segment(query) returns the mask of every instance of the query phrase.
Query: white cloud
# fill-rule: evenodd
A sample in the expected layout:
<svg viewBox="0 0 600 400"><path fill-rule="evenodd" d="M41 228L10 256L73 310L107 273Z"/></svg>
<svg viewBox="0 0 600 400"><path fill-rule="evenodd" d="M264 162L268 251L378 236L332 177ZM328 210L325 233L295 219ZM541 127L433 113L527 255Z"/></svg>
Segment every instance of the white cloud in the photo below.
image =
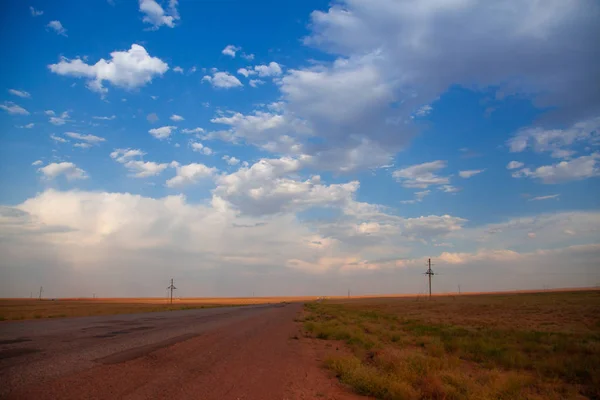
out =
<svg viewBox="0 0 600 400"><path fill-rule="evenodd" d="M292 176L303 167L304 160L289 158L282 158L278 159L262 159L249 167L243 167L234 173L218 176L217 185L213 193L223 199L228 201L244 213L255 215L275 214L286 211L297 211L315 206L328 207L340 206L348 202L359 187L359 183L355 181L344 184L325 185L310 179L302 181L293 178Z"/></svg>
<svg viewBox="0 0 600 400"><path fill-rule="evenodd" d="M37 170L43 174L45 178L49 179L53 179L57 177L62 175L68 180L76 180L89 178L87 174L84 170L77 167L74 163L68 162L62 162L58 163L52 163Z"/></svg>
<svg viewBox="0 0 600 400"><path fill-rule="evenodd" d="M516 161L510 161L507 165L507 167L506 168L510 170L515 169L522 168L520 167L524 166L524 163Z"/></svg>
<svg viewBox="0 0 600 400"><path fill-rule="evenodd" d="M395 96L391 85L370 62L368 57L360 57L335 63L330 69L319 66L303 70L290 70L278 81L286 113L303 122L320 140L320 146L310 146L307 150L309 154L319 159L322 168L345 171L364 168L372 168L390 164L393 154L409 141L413 134L411 127L399 119L398 110L389 104L394 103Z"/></svg>
<svg viewBox="0 0 600 400"><path fill-rule="evenodd" d="M222 158L228 165L233 166L234 166L240 163L240 160L235 157L227 155L224 155Z"/></svg>
<svg viewBox="0 0 600 400"><path fill-rule="evenodd" d="M110 116L94 116L91 118L98 120L112 120L116 119L116 116L114 115Z"/></svg>
<svg viewBox="0 0 600 400"><path fill-rule="evenodd" d="M0 104L0 109L2 109L12 115L28 115L30 114L27 110L20 106L12 102L5 102L4 104Z"/></svg>
<svg viewBox="0 0 600 400"><path fill-rule="evenodd" d="M513 173L512 176L516 178L520 178L524 177L540 179L544 184L556 184L571 181L575 181L600 176L600 166L598 161L600 158L600 153L594 153L588 156L583 156L567 161L563 161L557 164L542 166L532 170L529 168L524 168Z"/></svg>
<svg viewBox="0 0 600 400"><path fill-rule="evenodd" d="M182 129L181 132L184 133L188 134L192 133L199 134L204 132L206 131L202 128L198 127L197 128L189 129Z"/></svg>
<svg viewBox="0 0 600 400"><path fill-rule="evenodd" d="M126 148L128 149L116 149L110 153L110 157L116 160L117 162L124 163L131 160L136 157L141 157L147 154L139 149L132 149Z"/></svg>
<svg viewBox="0 0 600 400"><path fill-rule="evenodd" d="M236 54L237 50L238 51L242 49L233 45L228 45L222 50L222 54L225 55L235 58Z"/></svg>
<svg viewBox="0 0 600 400"><path fill-rule="evenodd" d="M31 165L33 166L37 166L42 164L44 163L40 160L38 160L34 161Z"/></svg>
<svg viewBox="0 0 600 400"><path fill-rule="evenodd" d="M443 185L439 187L438 188L438 189L444 191L442 192L451 193L456 193L460 191L461 189L451 185Z"/></svg>
<svg viewBox="0 0 600 400"><path fill-rule="evenodd" d="M163 126L163 127L151 129L148 131L151 135L160 140L167 139L170 137L172 133L176 130L176 126Z"/></svg>
<svg viewBox="0 0 600 400"><path fill-rule="evenodd" d="M9 89L8 91L12 94L22 98L29 98L31 97L30 93L25 91L13 89Z"/></svg>
<svg viewBox="0 0 600 400"><path fill-rule="evenodd" d="M86 149L93 147L92 146L90 143L83 143L79 142L81 143L76 143L72 146Z"/></svg>
<svg viewBox="0 0 600 400"><path fill-rule="evenodd" d="M179 66L175 66L173 69L173 71L179 73L183 74L184 72L183 68L182 68Z"/></svg>
<svg viewBox="0 0 600 400"><path fill-rule="evenodd" d="M594 2L576 1L567 3L557 0L541 3L530 1L507 4L501 7L483 0L453 1L445 2L431 1L416 5L409 1L377 1L344 0L332 4L327 12L315 11L311 14L311 33L304 42L346 59L364 54L375 54L373 64L395 88L395 92L406 100L403 108L408 112L415 103L429 104L452 85L486 87L499 84L504 93L524 92L535 95L536 106L553 105L561 107L557 112L563 116L583 115L596 112L600 94L593 84L598 79L589 57L596 60L594 39L600 32L595 20L600 14L600 10ZM577 38L579 44L576 50L561 39L565 37ZM497 35L499 31L511 33L507 35ZM564 63L557 63L559 57Z"/></svg>
<svg viewBox="0 0 600 400"><path fill-rule="evenodd" d="M254 69L258 75L258 76L263 77L265 77L278 76L282 74L282 70L280 65L275 62L271 62L267 65L258 65L254 67Z"/></svg>
<svg viewBox="0 0 600 400"><path fill-rule="evenodd" d="M430 190L426 190L424 191L416 192L415 195L416 198L420 201L426 196L430 194L431 192Z"/></svg>
<svg viewBox="0 0 600 400"><path fill-rule="evenodd" d="M63 118L55 117L50 117L49 122L55 125L63 125L66 123L64 119Z"/></svg>
<svg viewBox="0 0 600 400"><path fill-rule="evenodd" d="M65 132L64 135L77 140L79 140L84 141L90 144L97 144L105 141L105 138L104 138L89 134L82 134L74 132Z"/></svg>
<svg viewBox="0 0 600 400"><path fill-rule="evenodd" d="M265 81L258 79L252 79L248 81L250 86L255 88L265 83Z"/></svg>
<svg viewBox="0 0 600 400"><path fill-rule="evenodd" d="M44 113L45 115L50 116L54 116L55 114L56 113L52 110L45 110Z"/></svg>
<svg viewBox="0 0 600 400"><path fill-rule="evenodd" d="M424 117L430 114L433 109L430 105L423 105L425 106L421 106L415 113L416 116L420 117Z"/></svg>
<svg viewBox="0 0 600 400"><path fill-rule="evenodd" d="M163 75L169 68L167 64L157 57L151 57L148 53L145 48L134 43L128 51L115 51L111 53L111 59L107 61L101 58L95 65L90 65L78 58L73 60L62 58L60 62L56 64L52 64L48 66L51 71L60 75L88 78L88 89L104 94L108 91L103 85L104 80L115 86L127 89L131 89L143 86L152 81L154 77Z"/></svg>
<svg viewBox="0 0 600 400"><path fill-rule="evenodd" d="M558 201L559 194L554 194L552 195L540 196L529 199L529 201L538 201L552 199L557 199Z"/></svg>
<svg viewBox="0 0 600 400"><path fill-rule="evenodd" d="M226 89L243 86L239 79L232 75L226 72L214 72L213 76L206 75L202 78L202 82L209 82L213 87Z"/></svg>
<svg viewBox="0 0 600 400"><path fill-rule="evenodd" d="M53 124L58 126L63 125L67 122L70 116L68 111L64 111L59 117L51 116L49 120L49 122ZM53 111L50 110L46 111L46 115L55 115Z"/></svg>
<svg viewBox="0 0 600 400"><path fill-rule="evenodd" d="M248 61L250 61L254 60L255 57L254 54L252 54L242 53L241 57Z"/></svg>
<svg viewBox="0 0 600 400"><path fill-rule="evenodd" d="M16 126L19 128L30 129L34 127L35 125L34 123L30 123L28 124L20 126Z"/></svg>
<svg viewBox="0 0 600 400"><path fill-rule="evenodd" d="M399 202L402 204L415 204L422 201L423 199L431 193L431 190L423 190L425 191L415 192L415 198L410 200L403 200Z"/></svg>
<svg viewBox="0 0 600 400"><path fill-rule="evenodd" d="M409 235L414 235L418 237L437 235L442 235L462 229L462 227L468 220L448 215L439 216L433 215L428 216L424 216L416 218L408 218L403 221L404 228L404 232Z"/></svg>
<svg viewBox="0 0 600 400"><path fill-rule="evenodd" d="M152 25L152 30L156 30L164 25L173 28L175 25L175 21L180 19L177 9L178 1L176 0L169 0L169 6L168 13L154 0L139 0L139 11L144 14L143 22Z"/></svg>
<svg viewBox="0 0 600 400"><path fill-rule="evenodd" d="M243 138L251 143L263 146L272 142L273 144L282 145L286 143L286 147L296 153L300 151L300 147L294 148L294 140L286 134L291 133L307 132L305 128L300 121L290 121L284 115L268 112L260 111L256 111L251 115L246 115L239 113L232 113L228 116L222 114L210 120L212 123L228 125L232 128L228 131L220 132L217 136L224 140L234 141L238 138ZM213 133L208 136L216 136Z"/></svg>
<svg viewBox="0 0 600 400"><path fill-rule="evenodd" d="M449 178L436 175L435 173L440 170L446 168L447 164L446 161L439 160L430 162L415 165L394 171L391 175L406 188L426 188L431 185L443 185L449 183Z"/></svg>
<svg viewBox="0 0 600 400"><path fill-rule="evenodd" d="M462 178L469 178L480 173L485 171L485 169L481 169L479 170L471 170L459 171L459 176Z"/></svg>
<svg viewBox="0 0 600 400"><path fill-rule="evenodd" d="M257 65L253 67L243 68L238 69L237 73L247 78L250 76L258 74L258 76L262 77L266 77L279 76L282 74L282 68L277 62L271 62L267 65Z"/></svg>
<svg viewBox="0 0 600 400"><path fill-rule="evenodd" d="M62 25L60 21L56 20L52 20L54 21L50 21L47 25L47 27L52 29L53 30L59 35L61 35L67 37L66 31L67 31Z"/></svg>
<svg viewBox="0 0 600 400"><path fill-rule="evenodd" d="M600 93L592 88L597 76L586 54L597 54L589 32L600 33L590 15L598 15L598 10L593 7L554 1L546 7L527 1L514 6L495 7L488 2L476 0L440 4L433 2L418 6L406 1L391 2L383 1L342 0L333 4L327 12L315 11L311 14L310 34L304 42L327 52L332 62L315 62L308 68L288 70L277 80L286 115L293 120L301 120L319 140L318 147L297 134L290 135L297 142L306 143L305 152L315 158L321 167L338 171L377 167L390 164L393 156L410 142L419 129L411 117L425 104L431 106L444 92L456 85L476 89L499 85L504 94L524 93L531 96L537 106L558 105L556 113L572 116L579 113L590 114L600 102ZM575 51L563 41L566 31L581 39L579 50ZM558 66L556 54L569 55L560 57L570 67ZM499 31L512 33L508 35L497 35ZM513 54L525 54L523 60ZM473 29L477 29L477 37L473 38Z"/></svg>
<svg viewBox="0 0 600 400"><path fill-rule="evenodd" d="M138 160L131 160L124 163L124 165L129 171L131 176L137 178L144 178L158 175L164 171L169 165L168 163L159 163L147 161L147 162L142 161Z"/></svg>
<svg viewBox="0 0 600 400"><path fill-rule="evenodd" d="M353 290L364 293L415 292L415 278L422 269L427 257L432 257L438 272L453 274L453 267L461 265L461 285L475 291L536 288L541 278L549 284L572 287L589 285L589 275L600 259L600 247L595 242L600 213L563 213L557 216L537 215L527 219L509 220L499 224L465 228L466 220L447 215L406 218L385 214L375 205L350 201L343 209L343 219L334 223L304 221L289 213L252 217L238 212L225 200L215 195L210 201L191 202L182 195L153 198L128 193L46 190L16 206L0 208L0 236L12 239L0 241L3 265L11 276L10 284L1 288L9 297L23 291L30 283L31 272L42 259L47 260L41 268L57 279L50 281L53 288L66 296L93 288L116 297L125 292L138 296L148 296L156 289L150 284L140 286L134 277L143 275L155 283L167 263L177 264L181 275L192 276L185 285L192 286L220 278L220 288L205 287L203 293L234 295L245 287L263 284L270 290L282 290L271 294L319 294L346 290L348 278L353 282ZM110 268L117 268L125 262L128 266L117 289L113 280L102 278ZM66 267L73 268L81 278L66 285L58 272ZM435 289L444 292L455 290L455 282L440 280ZM453 252L437 252L441 244L454 248ZM198 281L192 277L202 267L202 280ZM314 287L315 277L311 274L319 274L319 288ZM8 268L12 264L29 267L25 268ZM493 227L497 233L485 234ZM531 233L535 234L535 239L527 240ZM399 278L390 281L390 273ZM90 275L97 277L89 284ZM429 244L420 250L424 241ZM483 242L476 241L483 234Z"/></svg>
<svg viewBox="0 0 600 400"><path fill-rule="evenodd" d="M184 119L185 118L179 115L174 114L169 118L173 121L183 121Z"/></svg>
<svg viewBox="0 0 600 400"><path fill-rule="evenodd" d="M34 7L30 6L29 8L32 16L34 17L43 15L45 13L41 10L36 10Z"/></svg>
<svg viewBox="0 0 600 400"><path fill-rule="evenodd" d="M252 70L244 68L241 68L237 70L237 73L246 77L246 78L252 75L256 74L256 72Z"/></svg>
<svg viewBox="0 0 600 400"><path fill-rule="evenodd" d="M202 143L198 142L190 142L190 146L194 152L199 152L205 155L209 155L213 154L213 152L210 148L203 145Z"/></svg>
<svg viewBox="0 0 600 400"><path fill-rule="evenodd" d="M581 143L582 144L600 145L600 116L573 124L569 129L544 129L539 127L522 129L514 136L507 143L511 152L521 152L529 148L538 153L546 152L550 152L553 158L569 158L577 152L569 148Z"/></svg>
<svg viewBox="0 0 600 400"><path fill-rule="evenodd" d="M475 240L483 246L504 249L508 249L518 247L522 248L522 240L531 232L535 232L539 243L543 243L545 248L555 248L569 245L572 236L576 236L579 243L596 243L598 227L600 222L600 214L592 212L583 212L561 212L514 218L503 222L468 228L455 235L462 240ZM537 247L530 247L531 250L537 250Z"/></svg>
<svg viewBox="0 0 600 400"><path fill-rule="evenodd" d="M111 158L120 163L129 171L129 177L144 178L158 175L164 171L171 164L167 163L159 163L140 160L146 153L139 149L128 149L115 149L110 155Z"/></svg>
<svg viewBox="0 0 600 400"><path fill-rule="evenodd" d="M193 163L186 165L180 165L177 163L171 163L177 170L176 176L166 181L166 186L172 188L185 186L197 183L201 180L213 177L217 170L213 167L207 167L205 164Z"/></svg>
<svg viewBox="0 0 600 400"><path fill-rule="evenodd" d="M69 141L61 137L57 136L53 134L51 134L50 137L53 141L60 143L65 143L69 142Z"/></svg>

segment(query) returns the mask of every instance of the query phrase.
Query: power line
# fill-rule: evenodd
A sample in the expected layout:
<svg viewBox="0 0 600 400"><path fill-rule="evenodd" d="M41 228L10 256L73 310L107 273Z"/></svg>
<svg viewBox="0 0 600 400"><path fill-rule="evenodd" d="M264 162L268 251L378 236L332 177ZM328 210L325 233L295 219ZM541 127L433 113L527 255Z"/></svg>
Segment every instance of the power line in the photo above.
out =
<svg viewBox="0 0 600 400"><path fill-rule="evenodd" d="M170 289L170 302L172 305L173 295L173 290L177 289L176 288L173 283L173 277L171 280L171 285L166 289Z"/></svg>
<svg viewBox="0 0 600 400"><path fill-rule="evenodd" d="M423 274L428 275L429 287L429 297L431 300L432 293L431 284L432 276L436 274L431 270L432 263L431 265L431 260L429 257L428 262L428 270Z"/></svg>

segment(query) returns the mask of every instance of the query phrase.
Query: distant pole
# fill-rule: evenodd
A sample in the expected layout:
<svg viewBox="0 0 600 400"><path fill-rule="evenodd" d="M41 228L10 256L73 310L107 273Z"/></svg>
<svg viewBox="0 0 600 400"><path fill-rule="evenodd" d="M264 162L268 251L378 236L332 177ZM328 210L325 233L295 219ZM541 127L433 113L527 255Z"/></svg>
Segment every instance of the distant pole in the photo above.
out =
<svg viewBox="0 0 600 400"><path fill-rule="evenodd" d="M97 298L96 297L96 295L94 292L93 294L93 299Z"/></svg>
<svg viewBox="0 0 600 400"><path fill-rule="evenodd" d="M431 268L432 264L431 265L431 260L429 257L428 262L428 269L424 274L428 275L429 287L429 298L431 299L432 294L431 285L432 276L435 275Z"/></svg>
<svg viewBox="0 0 600 400"><path fill-rule="evenodd" d="M32 298L32 292L30 292L30 298Z"/></svg>
<svg viewBox="0 0 600 400"><path fill-rule="evenodd" d="M40 285L39 296L39 300L43 299L42 298L43 287L41 286Z"/></svg>
<svg viewBox="0 0 600 400"><path fill-rule="evenodd" d="M458 292L460 296L461 293L461 288L459 283L458 288Z"/></svg>
<svg viewBox="0 0 600 400"><path fill-rule="evenodd" d="M350 289L348 289L348 298L350 298Z"/></svg>
<svg viewBox="0 0 600 400"><path fill-rule="evenodd" d="M171 285L166 289L170 289L170 304L172 304L173 296L173 290L177 289L176 288L174 285L173 281L173 277L171 280Z"/></svg>

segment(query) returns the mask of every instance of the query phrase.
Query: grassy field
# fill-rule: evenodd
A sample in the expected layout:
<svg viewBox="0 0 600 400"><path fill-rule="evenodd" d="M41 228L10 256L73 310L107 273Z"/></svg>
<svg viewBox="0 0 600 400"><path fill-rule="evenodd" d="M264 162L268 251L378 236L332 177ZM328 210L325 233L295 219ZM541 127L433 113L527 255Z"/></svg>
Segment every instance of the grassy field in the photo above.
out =
<svg viewBox="0 0 600 400"><path fill-rule="evenodd" d="M343 382L357 393L385 399L600 399L600 291L577 292L439 297L430 300L402 298L347 300L328 300L306 304L303 319L306 336L327 340L343 341L348 349L328 358L324 364Z"/></svg>
<svg viewBox="0 0 600 400"><path fill-rule="evenodd" d="M75 317L164 311L193 309L200 308L233 306L257 304L278 303L285 301L299 301L314 300L315 297L308 298L290 297L253 297L251 298L206 298L174 299L172 306L163 298L117 298L95 299L66 299L48 300L26 299L0 299L0 321L6 321L31 319Z"/></svg>

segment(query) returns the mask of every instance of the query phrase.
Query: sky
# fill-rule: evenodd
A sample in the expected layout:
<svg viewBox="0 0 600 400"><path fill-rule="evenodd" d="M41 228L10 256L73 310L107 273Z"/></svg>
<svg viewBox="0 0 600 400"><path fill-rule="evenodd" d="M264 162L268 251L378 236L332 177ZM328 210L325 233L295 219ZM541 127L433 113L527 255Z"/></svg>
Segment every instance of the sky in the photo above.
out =
<svg viewBox="0 0 600 400"><path fill-rule="evenodd" d="M178 296L269 296L426 293L426 261L433 259L433 292L515 290L600 285L600 87L600 3L594 0L525 0L498 2L479 0L356 0L276 2L170 0L22 1L3 1L0 42L4 61L0 68L0 297L27 297L42 286L47 297L165 296L170 277L175 279Z"/></svg>

